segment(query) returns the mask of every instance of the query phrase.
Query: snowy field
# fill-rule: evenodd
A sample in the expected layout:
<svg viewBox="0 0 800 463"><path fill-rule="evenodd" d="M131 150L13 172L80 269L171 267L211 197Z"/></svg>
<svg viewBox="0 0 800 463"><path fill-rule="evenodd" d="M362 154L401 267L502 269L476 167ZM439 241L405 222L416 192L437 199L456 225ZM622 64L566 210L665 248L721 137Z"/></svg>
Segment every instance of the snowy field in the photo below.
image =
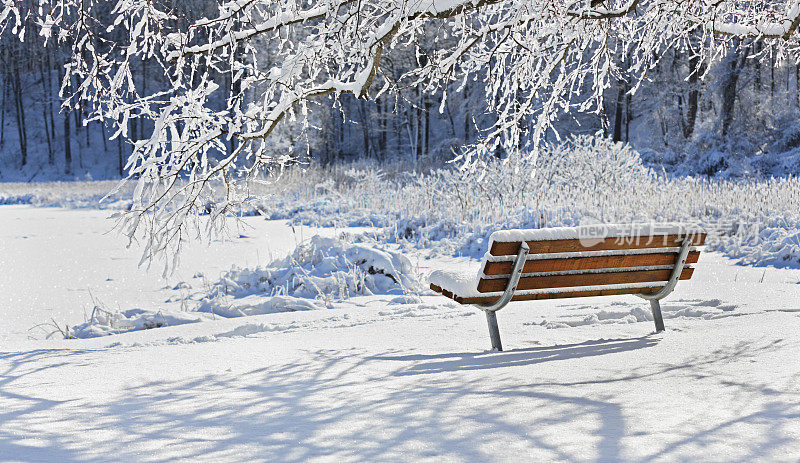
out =
<svg viewBox="0 0 800 463"><path fill-rule="evenodd" d="M105 233L111 226L104 211L6 206L0 208L0 344L0 461L166 461L178 459L224 461L799 461L800 449L800 270L740 266L717 252L703 253L692 281L683 282L663 304L668 331L655 335L647 302L632 296L513 303L497 314L506 352L490 352L484 314L417 287L404 290L404 296L376 284L372 295L352 294L309 309L229 318L192 310L225 279L242 273L226 273L234 264L249 269L289 256L316 234L333 237L343 230L290 227L286 221L250 217L230 241L190 247L176 273L164 281L157 270L137 269L138 248L125 249L122 237ZM112 312L139 309L162 313L162 320L199 321L85 339L42 338L52 327L30 328L52 320L62 327L83 324L97 304ZM428 252L403 250L420 282L432 269L469 264L470 258L428 257ZM229 295L227 286L222 299L256 308L253 294ZM367 229L347 229L353 236Z"/></svg>

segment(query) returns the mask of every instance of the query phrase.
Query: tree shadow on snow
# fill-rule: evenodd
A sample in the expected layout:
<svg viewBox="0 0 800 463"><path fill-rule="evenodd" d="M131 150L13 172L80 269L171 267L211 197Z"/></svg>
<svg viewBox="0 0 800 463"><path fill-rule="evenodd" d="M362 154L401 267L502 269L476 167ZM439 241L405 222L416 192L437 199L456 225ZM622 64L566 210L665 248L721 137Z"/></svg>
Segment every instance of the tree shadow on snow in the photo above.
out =
<svg viewBox="0 0 800 463"><path fill-rule="evenodd" d="M528 365L587 357L592 357L646 348L655 346L658 342L658 338L650 335L636 338L607 339L591 340L579 343L517 349L500 352L476 353L472 352L424 355L417 354L398 356L377 356L376 359L409 362L419 362L399 373L405 375L416 375L461 370L475 370Z"/></svg>
<svg viewBox="0 0 800 463"><path fill-rule="evenodd" d="M30 421L29 416L49 416L61 406L69 405L73 400L60 400L44 397L39 393L16 389L12 392L9 387L12 383L22 380L27 376L49 369L68 368L76 365L74 360L91 351L80 349L36 349L36 350L17 352L0 352L0 461L83 461L84 457L81 451L58 445L47 445L48 439L38 433L24 433L16 432L8 424L17 421ZM53 362L42 365L35 365L38 361L45 358Z"/></svg>
<svg viewBox="0 0 800 463"><path fill-rule="evenodd" d="M0 377L0 398L10 405L0 424L0 459L46 459L96 461L161 461L205 459L219 461L307 461L319 458L334 461L406 461L414 459L472 461L498 460L498 454L527 460L592 461L623 461L637 439L656 451L643 459L681 460L694 448L729 442L733 430L758 430L737 445L744 450L742 460L771 455L787 445L787 427L800 418L800 406L790 392L716 378L712 369L775 347L742 343L673 365L653 365L641 370L619 367L624 376L611 371L587 373L587 377L607 376L609 383L593 380L568 383L547 382L535 377L501 378L487 368L530 365L652 347L657 339L646 337L595 341L488 354L399 355L390 352L371 356L359 349L310 351L298 361L241 371L222 371L179 380L151 381L132 385L108 397L85 397L76 404L28 396L8 399L9 387L34 357L19 356ZM658 402L626 403L625 389L648 388L673 375L693 375L696 381L717 381L731 392L719 405L733 406L767 394L770 400L762 406L725 419L698 417L686 426L656 438L636 435L628 422L632 413L641 415L660 408ZM24 447L12 441L27 429L41 440L38 448ZM76 430L91 443L82 447L66 430ZM59 360L46 368L70 369ZM620 387L610 381L625 382L628 387Z"/></svg>

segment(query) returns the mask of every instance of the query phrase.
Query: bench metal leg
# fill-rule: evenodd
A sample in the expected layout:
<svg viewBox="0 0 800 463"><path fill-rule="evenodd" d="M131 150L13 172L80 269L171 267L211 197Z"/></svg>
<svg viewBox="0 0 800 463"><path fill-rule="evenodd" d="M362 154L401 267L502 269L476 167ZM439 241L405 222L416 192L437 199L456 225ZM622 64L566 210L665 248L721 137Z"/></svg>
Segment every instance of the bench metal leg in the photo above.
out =
<svg viewBox="0 0 800 463"><path fill-rule="evenodd" d="M506 289L499 299L493 303L485 304L478 304L478 307L485 311L489 328L490 336L493 350L502 351L502 347L496 315L496 311L501 309L510 302L514 295L523 270L526 259L530 249L527 243L523 241L520 246Z"/></svg>
<svg viewBox="0 0 800 463"><path fill-rule="evenodd" d="M650 300L652 314L653 316L656 328L656 332L660 332L665 331L665 328L660 306L659 300L655 299Z"/></svg>
<svg viewBox="0 0 800 463"><path fill-rule="evenodd" d="M683 242L669 280L665 286L655 293L649 294L638 294L639 297L649 300L651 304L651 308L656 328L656 332L663 332L665 328L661 311L659 300L670 294L679 280L686 263L687 257L692 245L692 241L691 237L687 237Z"/></svg>
<svg viewBox="0 0 800 463"><path fill-rule="evenodd" d="M489 311L485 311L487 319L492 348L497 351L503 351L502 347L497 319L495 311Z"/></svg>

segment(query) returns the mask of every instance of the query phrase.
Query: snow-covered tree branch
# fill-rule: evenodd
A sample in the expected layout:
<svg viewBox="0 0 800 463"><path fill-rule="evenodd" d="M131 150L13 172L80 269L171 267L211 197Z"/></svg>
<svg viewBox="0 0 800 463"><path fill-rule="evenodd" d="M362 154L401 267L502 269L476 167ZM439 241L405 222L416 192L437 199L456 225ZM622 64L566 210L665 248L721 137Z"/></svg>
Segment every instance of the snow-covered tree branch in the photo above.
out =
<svg viewBox="0 0 800 463"><path fill-rule="evenodd" d="M31 0L24 2L5 0L0 11L0 25L21 40L43 40L69 44L72 52L60 89L66 105L87 104L91 109L89 119L114 125L113 137L127 137L130 120L147 121L152 130L148 137L136 141L127 165L127 181L137 182L133 208L119 216L121 226L131 239L143 236L147 244L145 258L164 252L172 256L190 231L201 233L192 217L205 212L213 218L207 231L214 232L239 203L248 200L247 180L294 161L290 155L277 155L270 148L270 136L281 123L304 124L315 101L334 101L346 93L365 99L403 87L446 90L439 111L444 111L448 91L462 91L472 81L486 89L486 103L495 122L459 154L467 166L478 166L485 157L521 151L533 153L560 115L601 110L604 93L622 74L619 56L625 56L625 76L633 93L668 49L683 49L693 56L718 54L753 41L768 42L783 57L796 55L800 7L799 1L643 0L405 0L234 0L196 9L192 2L139 0ZM163 70L164 82L145 88L134 79L131 69L144 62ZM387 58L410 50L414 63L397 78L386 71ZM31 37L24 24L36 24L41 37ZM226 91L221 90L220 76L226 76Z"/></svg>

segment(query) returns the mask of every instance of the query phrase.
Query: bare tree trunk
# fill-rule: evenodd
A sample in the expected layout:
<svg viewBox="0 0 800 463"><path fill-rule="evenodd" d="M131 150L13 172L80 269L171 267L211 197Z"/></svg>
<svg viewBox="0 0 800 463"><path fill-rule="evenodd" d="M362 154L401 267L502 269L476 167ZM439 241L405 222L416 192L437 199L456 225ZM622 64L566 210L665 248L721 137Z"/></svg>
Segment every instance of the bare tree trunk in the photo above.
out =
<svg viewBox="0 0 800 463"><path fill-rule="evenodd" d="M771 98L774 98L775 86L775 73L774 75L775 66L774 53L770 52L770 94Z"/></svg>
<svg viewBox="0 0 800 463"><path fill-rule="evenodd" d="M77 99L77 105L71 111L74 117L74 132L77 141L79 134L79 129L81 124L80 117L82 112L80 107L81 103L81 99ZM73 88L78 88L77 77Z"/></svg>
<svg viewBox="0 0 800 463"><path fill-rule="evenodd" d="M54 114L55 110L53 107L53 100L58 98L57 91L54 96L52 81L52 67L50 54L49 50L46 50L47 76L48 91L49 99L48 98L50 120L51 134L51 139L55 141L56 139L56 125L54 119Z"/></svg>
<svg viewBox="0 0 800 463"><path fill-rule="evenodd" d="M413 117L417 110L409 105L404 105L404 110L405 116L402 120L402 127L406 128L406 133L409 143L410 153L413 159L416 160L418 154L417 149L416 137L418 133L415 122L419 119ZM398 148L400 144L398 140Z"/></svg>
<svg viewBox="0 0 800 463"><path fill-rule="evenodd" d="M99 127L100 127L101 137L103 144L103 152L106 153L108 152L107 139L107 137L105 129L105 122L101 121L98 121Z"/></svg>
<svg viewBox="0 0 800 463"><path fill-rule="evenodd" d="M607 114L605 100L600 108L600 113L599 115L603 134L603 138L608 138L608 128L609 126Z"/></svg>
<svg viewBox="0 0 800 463"><path fill-rule="evenodd" d="M395 134L396 152L398 156L403 153L402 148L402 128L406 122L404 117L401 122L398 117L393 117L393 126ZM400 114L399 102L397 98L394 101L394 113L398 115Z"/></svg>
<svg viewBox="0 0 800 463"><path fill-rule="evenodd" d="M70 112L65 109L62 110L63 118L63 133L64 143L65 165L65 174L70 176L72 172L71 163L72 165L71 144ZM59 81L62 81L62 72L59 67L58 75Z"/></svg>
<svg viewBox="0 0 800 463"><path fill-rule="evenodd" d="M130 138L133 142L138 140L138 121L136 117L130 117L129 120L129 130Z"/></svg>
<svg viewBox="0 0 800 463"><path fill-rule="evenodd" d="M337 120L336 118L337 128L337 142L338 152L336 153L337 157L343 157L344 147L344 121L341 119L340 114L337 114ZM345 108L341 107L339 108L343 110Z"/></svg>
<svg viewBox="0 0 800 463"><path fill-rule="evenodd" d="M623 114L625 98L628 88L627 76L628 72L627 68L628 62L623 54L620 58L620 68L621 76L617 83L618 87L618 91L615 110L613 134L612 139L614 142L618 142L622 141L622 126L624 119Z"/></svg>
<svg viewBox="0 0 800 463"><path fill-rule="evenodd" d="M625 110L626 108L625 123L625 141L630 143L630 122L633 118L632 114L632 96L629 91L626 95Z"/></svg>
<svg viewBox="0 0 800 463"><path fill-rule="evenodd" d="M3 95L2 108L0 111L2 111L2 115L0 117L0 148L4 145L5 126L6 108L9 84L8 74L6 74L3 79Z"/></svg>
<svg viewBox="0 0 800 463"><path fill-rule="evenodd" d="M369 125L369 115L364 100L359 100L359 108L361 119L361 125L363 140L364 150L364 154L369 157L372 153Z"/></svg>
<svg viewBox="0 0 800 463"><path fill-rule="evenodd" d="M688 99L688 106L685 120L682 126L684 138L689 139L692 135L695 128L698 111L700 94L699 81L699 75L705 72L704 69L705 65L701 63L700 58L696 53L690 56L688 61L690 73L688 77L689 90Z"/></svg>
<svg viewBox="0 0 800 463"><path fill-rule="evenodd" d="M379 142L380 158L385 159L387 154L388 124L389 115L388 98L385 96L378 101L380 133L379 134Z"/></svg>
<svg viewBox="0 0 800 463"><path fill-rule="evenodd" d="M375 106L376 110L375 123L376 131L377 131L375 144L377 144L375 151L377 152L375 154L377 159L381 159L383 154L382 143L382 137L381 137L383 130L382 124L383 114L382 100L375 100Z"/></svg>
<svg viewBox="0 0 800 463"><path fill-rule="evenodd" d="M618 84L618 91L615 108L614 125L612 139L615 143L621 141L622 137L622 120L623 104L625 92L625 85L621 80Z"/></svg>
<svg viewBox="0 0 800 463"><path fill-rule="evenodd" d="M90 139L89 123L88 122L84 124L83 124L85 135L86 146L89 147L91 146ZM88 113L85 106L81 105L82 112L82 116L84 119L88 119Z"/></svg>
<svg viewBox="0 0 800 463"><path fill-rule="evenodd" d="M430 116L430 109L432 105L429 98L426 94L423 98L424 98L424 124L425 128L424 133L424 152L426 155L430 153L430 133L431 135L430 124L431 119Z"/></svg>
<svg viewBox="0 0 800 463"><path fill-rule="evenodd" d="M64 142L65 152L65 175L71 175L72 171L71 167L72 159L71 151L70 120L70 116L69 112L65 111L63 113Z"/></svg>
<svg viewBox="0 0 800 463"><path fill-rule="evenodd" d="M423 154L422 148L423 146L423 136L422 115L422 109L423 105L422 100L422 91L418 87L417 92L417 102L416 106L414 113L416 117L415 124L416 132L415 136L416 142L416 158L419 159Z"/></svg>
<svg viewBox="0 0 800 463"><path fill-rule="evenodd" d="M796 64L795 67L795 102L798 107L800 107L800 64Z"/></svg>
<svg viewBox="0 0 800 463"><path fill-rule="evenodd" d="M449 97L445 102L445 111L448 117L449 127L450 131L450 135L452 138L456 138L455 120L453 114L450 103L451 99Z"/></svg>
<svg viewBox="0 0 800 463"><path fill-rule="evenodd" d="M13 73L13 90L15 95L16 111L16 116L19 139L21 162L21 166L25 166L27 163L27 141L26 124L23 98L22 93L22 87L18 63L16 63Z"/></svg>
<svg viewBox="0 0 800 463"><path fill-rule="evenodd" d="M44 59L40 56L39 65L40 75L42 86L42 103L44 131L45 132L48 150L48 165L54 165L54 155L50 133L51 133L48 127L48 109L50 96L48 91L48 87L46 83L46 76L44 72Z"/></svg>
<svg viewBox="0 0 800 463"><path fill-rule="evenodd" d="M722 82L721 87L722 104L721 111L722 128L721 133L723 137L727 135L733 118L733 113L736 96L738 79L740 77L745 58L748 53L747 49L740 51L734 51L729 58L728 71L725 75Z"/></svg>

